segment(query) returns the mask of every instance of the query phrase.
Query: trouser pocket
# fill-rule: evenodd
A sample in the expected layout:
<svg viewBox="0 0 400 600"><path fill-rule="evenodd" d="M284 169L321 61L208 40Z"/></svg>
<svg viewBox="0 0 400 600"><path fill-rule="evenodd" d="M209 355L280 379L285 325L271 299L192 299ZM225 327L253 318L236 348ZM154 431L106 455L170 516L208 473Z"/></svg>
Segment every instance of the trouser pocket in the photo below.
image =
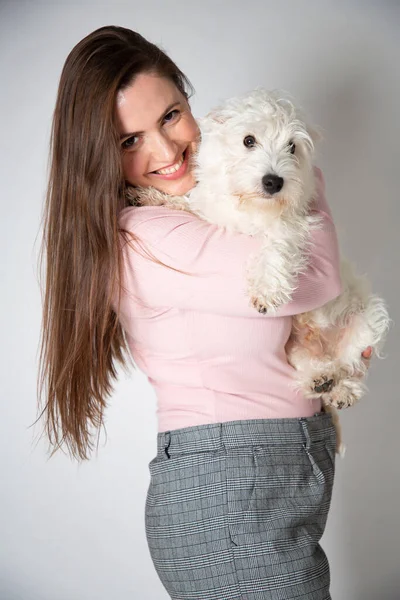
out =
<svg viewBox="0 0 400 600"><path fill-rule="evenodd" d="M231 449L227 451L227 481L228 521L232 541L237 545L255 540L271 543L275 540L304 537L317 543L324 531L331 499L334 475L334 442L318 441L308 446L299 444L295 447L286 445L252 446L245 453L243 449Z"/></svg>
<svg viewBox="0 0 400 600"><path fill-rule="evenodd" d="M244 462L246 466L241 468L241 458L231 451L227 452L227 470L228 528L241 594L249 600L257 600L263 593L265 598L308 600L312 598L324 600L329 599L330 574L328 560L319 543L325 528L331 499L334 474L334 446L321 441L308 446L299 444L296 448L285 446L254 446Z"/></svg>

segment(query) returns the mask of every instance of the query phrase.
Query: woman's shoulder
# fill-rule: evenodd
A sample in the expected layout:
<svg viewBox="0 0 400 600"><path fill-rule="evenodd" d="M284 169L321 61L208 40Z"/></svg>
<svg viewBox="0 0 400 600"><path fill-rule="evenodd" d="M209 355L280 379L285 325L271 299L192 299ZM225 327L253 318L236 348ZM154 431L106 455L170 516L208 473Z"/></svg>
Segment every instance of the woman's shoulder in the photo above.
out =
<svg viewBox="0 0 400 600"><path fill-rule="evenodd" d="M191 229L212 226L201 219L196 215L187 211L170 208L166 206L145 206L137 207L129 206L122 209L119 214L118 221L120 228L135 232L146 233L152 236L157 237L175 229L177 227L191 226Z"/></svg>
<svg viewBox="0 0 400 600"><path fill-rule="evenodd" d="M171 208L164 206L145 206L141 207L127 207L121 210L119 217L119 228L131 233L152 252L157 251L157 255L161 260L168 259L175 261L174 267L180 269L195 267L200 270L208 271L220 268L227 274L231 271L241 270L239 266L251 253L260 249L261 239L237 232L233 232L224 227L209 222L190 212Z"/></svg>
<svg viewBox="0 0 400 600"><path fill-rule="evenodd" d="M212 253L235 256L239 253L257 249L260 245L260 241L241 233L228 231L225 227L211 223L188 211L175 209L164 206L145 206L141 207L126 207L119 213L119 228L131 232L143 242L170 255L177 255L182 263L190 263L194 260L204 256L211 258Z"/></svg>

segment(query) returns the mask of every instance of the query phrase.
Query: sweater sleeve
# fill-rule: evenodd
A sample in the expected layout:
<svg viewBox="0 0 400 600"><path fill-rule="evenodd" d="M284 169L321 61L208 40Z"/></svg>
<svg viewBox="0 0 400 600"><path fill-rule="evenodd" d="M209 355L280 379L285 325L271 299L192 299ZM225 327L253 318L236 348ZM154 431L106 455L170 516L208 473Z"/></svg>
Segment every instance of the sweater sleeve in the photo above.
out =
<svg viewBox="0 0 400 600"><path fill-rule="evenodd" d="M311 210L322 216L322 227L312 232L312 245L306 271L299 275L297 287L290 302L282 306L272 315L258 313L251 305L246 289L245 267L250 254L256 253L261 249L262 241L260 237L253 237L237 232L229 232L225 228L209 223L190 213L161 206L127 207L121 211L119 221L120 228L132 233L140 239L141 245L123 242L124 282L125 293L135 300L152 308L175 308L222 314L228 316L242 316L262 318L293 315L308 311L321 306L338 296L342 290L340 278L338 241L331 213L325 198L323 175L316 167L317 193ZM155 259L173 268L169 268L150 259L147 250Z"/></svg>

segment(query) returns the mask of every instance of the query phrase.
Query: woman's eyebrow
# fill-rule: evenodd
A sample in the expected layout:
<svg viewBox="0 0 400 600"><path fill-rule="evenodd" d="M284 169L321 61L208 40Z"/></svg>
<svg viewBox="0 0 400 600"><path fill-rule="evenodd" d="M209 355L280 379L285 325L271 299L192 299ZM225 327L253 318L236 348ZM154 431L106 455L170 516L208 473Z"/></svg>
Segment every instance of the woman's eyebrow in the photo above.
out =
<svg viewBox="0 0 400 600"><path fill-rule="evenodd" d="M168 114L172 109L178 105L180 105L180 101L177 101L169 105L158 120L158 124L162 121L166 114ZM140 131L136 132L124 133L120 134L120 141L124 138L140 135L144 133L143 131Z"/></svg>

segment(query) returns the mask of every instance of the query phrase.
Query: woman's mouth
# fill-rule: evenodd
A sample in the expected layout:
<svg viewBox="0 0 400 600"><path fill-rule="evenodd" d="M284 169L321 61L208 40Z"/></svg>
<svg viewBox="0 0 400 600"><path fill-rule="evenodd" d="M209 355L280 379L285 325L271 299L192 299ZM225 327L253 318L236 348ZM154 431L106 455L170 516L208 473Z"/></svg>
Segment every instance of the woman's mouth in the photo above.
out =
<svg viewBox="0 0 400 600"><path fill-rule="evenodd" d="M186 172L188 164L189 152L189 145L185 150L180 158L177 163L168 168L157 171L151 172L150 174L162 179L173 180L178 179L183 176Z"/></svg>

